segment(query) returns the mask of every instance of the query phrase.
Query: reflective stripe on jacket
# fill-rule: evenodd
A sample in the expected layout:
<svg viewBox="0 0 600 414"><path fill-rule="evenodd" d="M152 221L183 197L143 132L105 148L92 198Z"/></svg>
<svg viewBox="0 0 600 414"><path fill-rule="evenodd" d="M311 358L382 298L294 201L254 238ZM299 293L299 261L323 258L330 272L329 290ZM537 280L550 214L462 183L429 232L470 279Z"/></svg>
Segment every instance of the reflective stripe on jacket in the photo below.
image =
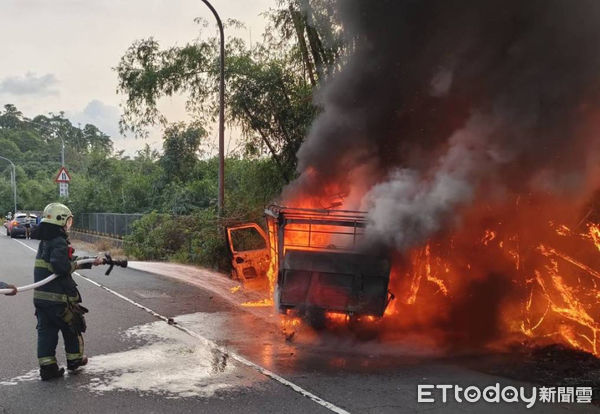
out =
<svg viewBox="0 0 600 414"><path fill-rule="evenodd" d="M67 303L67 301L75 303L81 302L80 294L77 289L77 285L73 279L71 274L76 268L76 262L70 259L68 252L69 243L65 235L57 237L50 240L42 240L39 245L36 257L34 271L34 278L35 282L41 281L52 274L59 275L56 279L34 290L34 304L37 306L49 306L58 303Z"/></svg>

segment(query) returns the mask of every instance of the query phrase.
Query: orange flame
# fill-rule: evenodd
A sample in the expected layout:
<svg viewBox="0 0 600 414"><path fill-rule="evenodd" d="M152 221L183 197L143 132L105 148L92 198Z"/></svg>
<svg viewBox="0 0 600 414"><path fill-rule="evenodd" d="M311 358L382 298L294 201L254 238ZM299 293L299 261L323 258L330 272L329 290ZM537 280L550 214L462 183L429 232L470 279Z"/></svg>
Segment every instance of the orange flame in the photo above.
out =
<svg viewBox="0 0 600 414"><path fill-rule="evenodd" d="M242 303L241 306L246 307L268 307L273 306L273 300L270 298L266 298L261 300L255 301L251 301Z"/></svg>
<svg viewBox="0 0 600 414"><path fill-rule="evenodd" d="M494 340L499 342L527 338L530 343L559 342L600 356L598 337L600 326L600 258L590 256L591 252L600 253L600 225L589 223L584 234L564 224L556 224L556 217L538 216L538 209L529 211L525 202L521 199L517 206L501 206L511 210L494 212L493 219L489 218L489 205L484 211L475 207L466 216L475 223L472 227L467 224L451 233L434 237L422 245L407 252L396 252L391 271L389 288L398 299L391 302L386 308L382 319L371 316L361 316L361 323L378 323L385 332L402 332L414 328L421 332L429 330L433 339L451 343L445 338L462 328L443 328L455 317L457 306L481 294L481 302L463 312L475 317L489 309L487 299L503 294L495 290L471 293L469 289L492 274L500 274L508 280L507 292L498 303L498 316L492 322L499 333ZM287 228L284 245L290 249L325 249L338 241L327 234L328 228L296 224ZM277 229L274 221L269 221L269 239L272 257L268 274L272 298L277 276ZM327 312L325 316L330 325L348 324L351 318L345 313ZM297 329L302 323L299 318L285 315L282 319L282 330L288 331ZM294 202L295 207L322 208L323 203L310 199ZM244 306L272 306L272 300L245 303ZM477 220L488 224L479 227Z"/></svg>
<svg viewBox="0 0 600 414"><path fill-rule="evenodd" d="M590 224L588 228L589 235L593 241L594 244L596 248L600 251L600 225L598 225Z"/></svg>

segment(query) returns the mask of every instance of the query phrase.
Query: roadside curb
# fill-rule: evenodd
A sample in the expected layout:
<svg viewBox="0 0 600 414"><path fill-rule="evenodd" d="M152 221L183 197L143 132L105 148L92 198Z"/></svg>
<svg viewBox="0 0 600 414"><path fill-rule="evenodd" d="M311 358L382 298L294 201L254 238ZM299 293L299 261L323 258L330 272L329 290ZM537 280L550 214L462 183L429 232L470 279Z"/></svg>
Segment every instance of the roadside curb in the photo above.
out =
<svg viewBox="0 0 600 414"><path fill-rule="evenodd" d="M93 244L99 241L104 241L112 245L117 248L123 248L123 240L115 238L88 233L80 232L79 231L71 230L70 233L70 237L74 239Z"/></svg>

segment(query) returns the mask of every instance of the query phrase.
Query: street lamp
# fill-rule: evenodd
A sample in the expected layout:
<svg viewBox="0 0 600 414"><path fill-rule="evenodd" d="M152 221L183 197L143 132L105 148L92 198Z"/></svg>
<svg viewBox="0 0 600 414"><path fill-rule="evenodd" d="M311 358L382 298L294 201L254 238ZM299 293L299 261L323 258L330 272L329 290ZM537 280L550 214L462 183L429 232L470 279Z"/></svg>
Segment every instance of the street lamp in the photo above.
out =
<svg viewBox="0 0 600 414"><path fill-rule="evenodd" d="M206 0L202 0L211 11L216 18L220 34L220 70L219 103L220 107L219 112L219 161L218 184L218 217L221 218L223 214L224 206L224 105L225 83L224 75L225 57L225 42L223 26L221 19L213 6Z"/></svg>
<svg viewBox="0 0 600 414"><path fill-rule="evenodd" d="M13 162L7 158L0 156L0 159L7 161L11 164L12 168L11 175L11 183L13 188L14 206L14 214L16 214L17 210L17 205L16 184L16 170L15 166Z"/></svg>
<svg viewBox="0 0 600 414"><path fill-rule="evenodd" d="M65 147L64 138L61 136L59 137L59 134L57 129L55 130L53 129L51 133L51 134L55 140L57 138L60 138L61 141L61 166L64 167L65 165Z"/></svg>

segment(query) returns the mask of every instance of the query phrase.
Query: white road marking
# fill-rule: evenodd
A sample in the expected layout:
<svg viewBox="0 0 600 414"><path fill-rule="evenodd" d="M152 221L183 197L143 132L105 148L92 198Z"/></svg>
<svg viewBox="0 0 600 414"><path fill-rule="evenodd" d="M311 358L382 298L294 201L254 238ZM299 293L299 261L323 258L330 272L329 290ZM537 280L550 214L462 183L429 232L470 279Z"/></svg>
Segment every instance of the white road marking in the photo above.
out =
<svg viewBox="0 0 600 414"><path fill-rule="evenodd" d="M77 276L127 302L141 309L157 318L165 321L175 328L180 330L201 341L204 345L232 358L233 359L290 388L305 397L337 414L350 414L349 412L327 401L269 370L225 348L189 329L179 325L171 319L158 313L151 309L130 299L127 297L77 272L72 272ZM31 250L37 252L34 248L18 240L14 239L13 240Z"/></svg>

